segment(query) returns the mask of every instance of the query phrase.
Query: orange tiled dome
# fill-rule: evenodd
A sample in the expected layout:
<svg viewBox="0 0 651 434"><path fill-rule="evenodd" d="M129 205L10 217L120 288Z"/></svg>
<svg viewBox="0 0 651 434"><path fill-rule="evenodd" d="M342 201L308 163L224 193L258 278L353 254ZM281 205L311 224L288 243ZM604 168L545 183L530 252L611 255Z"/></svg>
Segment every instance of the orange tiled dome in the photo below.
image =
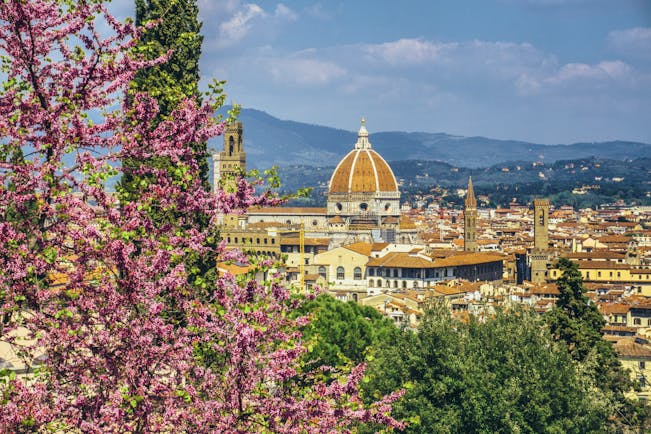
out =
<svg viewBox="0 0 651 434"><path fill-rule="evenodd" d="M356 193L389 192L399 191L394 174L385 160L376 152L372 149L368 138L368 134L362 118L362 125L358 134L358 140L354 149L344 157L336 168L330 180L329 193Z"/></svg>

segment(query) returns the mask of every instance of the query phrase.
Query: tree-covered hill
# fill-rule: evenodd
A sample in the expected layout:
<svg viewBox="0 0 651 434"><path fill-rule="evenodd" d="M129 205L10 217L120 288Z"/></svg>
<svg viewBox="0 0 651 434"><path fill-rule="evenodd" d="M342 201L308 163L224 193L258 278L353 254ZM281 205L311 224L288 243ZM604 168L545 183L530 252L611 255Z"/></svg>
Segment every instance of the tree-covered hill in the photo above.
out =
<svg viewBox="0 0 651 434"><path fill-rule="evenodd" d="M456 167L440 161L408 160L390 162L403 194L403 200L409 200L419 196L426 195L439 186L447 190L446 201L461 206L463 197L456 195L456 188L464 189L471 175L478 195L487 196L492 205L504 205L514 198L525 203L535 195L550 196L555 204L565 204L582 207L623 200L628 203L651 204L651 158L640 158L630 161L592 158L572 160L560 160L550 164L515 161L502 163L483 168L470 168ZM310 200L306 204L323 205L328 183L334 167L288 165L279 167L284 192L289 192L306 187L314 187Z"/></svg>
<svg viewBox="0 0 651 434"><path fill-rule="evenodd" d="M403 160L436 160L463 167L476 168L490 166L507 160L530 161L540 161L549 164L559 160L587 158L592 156L605 159L628 160L651 155L651 144L623 141L547 145L514 140L501 140L483 137L463 137L444 133L420 132L382 131L382 125L375 125L369 119L370 140L374 148L388 161ZM263 168L278 165L335 165L353 146L356 140L356 132L287 120L282 120L260 110L244 108L238 118L244 123L245 146L247 154L247 167ZM221 144L218 139L211 143L211 148L220 149ZM229 108L225 106L223 113Z"/></svg>

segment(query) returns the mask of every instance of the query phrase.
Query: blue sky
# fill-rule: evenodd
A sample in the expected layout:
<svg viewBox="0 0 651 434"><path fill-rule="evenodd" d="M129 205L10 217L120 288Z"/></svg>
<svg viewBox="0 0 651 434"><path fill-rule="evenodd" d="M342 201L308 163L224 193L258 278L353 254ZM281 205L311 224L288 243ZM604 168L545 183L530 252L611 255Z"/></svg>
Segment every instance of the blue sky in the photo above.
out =
<svg viewBox="0 0 651 434"><path fill-rule="evenodd" d="M370 133L391 130L442 132L467 136L476 135L549 144L618 139L651 142L651 0L528 0L316 1L286 1L198 0L204 36L201 70L203 78L225 79L229 99L243 106L263 110L279 118L356 130L363 115ZM111 7L121 17L134 14L130 0L116 0Z"/></svg>

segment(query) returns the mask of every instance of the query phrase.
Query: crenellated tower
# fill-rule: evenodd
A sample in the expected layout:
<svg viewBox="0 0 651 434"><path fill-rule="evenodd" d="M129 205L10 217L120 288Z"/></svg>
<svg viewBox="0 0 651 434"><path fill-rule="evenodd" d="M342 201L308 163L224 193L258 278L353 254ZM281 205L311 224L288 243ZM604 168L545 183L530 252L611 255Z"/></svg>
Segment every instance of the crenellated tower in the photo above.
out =
<svg viewBox="0 0 651 434"><path fill-rule="evenodd" d="M550 203L548 199L534 199L534 219L533 223L534 229L534 244L533 249L529 256L529 261L531 269L531 281L535 283L545 283L547 276L547 270L549 262L549 252L548 223Z"/></svg>
<svg viewBox="0 0 651 434"><path fill-rule="evenodd" d="M227 125L223 134L224 143L222 151L213 153L213 192L220 186L227 189L232 189L234 178L239 174L246 170L246 156L243 145L243 129L242 122L238 121Z"/></svg>

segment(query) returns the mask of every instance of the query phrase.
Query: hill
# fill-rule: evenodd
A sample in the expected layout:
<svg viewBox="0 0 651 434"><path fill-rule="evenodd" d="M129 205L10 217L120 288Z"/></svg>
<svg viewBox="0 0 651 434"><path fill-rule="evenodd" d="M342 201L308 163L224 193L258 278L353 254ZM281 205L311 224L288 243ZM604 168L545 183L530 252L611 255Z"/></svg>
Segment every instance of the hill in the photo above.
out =
<svg viewBox="0 0 651 434"><path fill-rule="evenodd" d="M392 161L390 164L399 183L403 200L411 201L430 194L435 190L439 190L439 196L451 205L462 206L462 197L455 194L456 188L464 189L471 175L477 195L486 195L492 205L505 205L514 198L525 204L535 195L549 196L555 204L567 204L579 207L594 206L621 200L627 203L651 205L651 158L640 158L630 161L590 158L572 160L560 160L550 164L524 161L508 162L481 168L464 168L437 161L409 160ZM334 167L320 167L301 165L281 165L279 171L284 193L291 193L299 188L310 187L314 189L307 205L324 205L328 182Z"/></svg>
<svg viewBox="0 0 651 434"><path fill-rule="evenodd" d="M517 161L553 163L559 160L573 160L592 157L622 161L651 156L651 144L623 141L545 145L513 140L501 140L482 137L471 137L455 136L444 133L412 132L371 132L370 140L376 150L388 161L401 160L436 160L460 167L474 168L491 166L507 160ZM247 166L254 168L265 168L275 165L302 165L323 166L336 164L352 147L356 140L356 132L280 119L255 109L242 109L240 119L244 124L245 147L247 154ZM221 148L221 142L210 143L211 148Z"/></svg>

